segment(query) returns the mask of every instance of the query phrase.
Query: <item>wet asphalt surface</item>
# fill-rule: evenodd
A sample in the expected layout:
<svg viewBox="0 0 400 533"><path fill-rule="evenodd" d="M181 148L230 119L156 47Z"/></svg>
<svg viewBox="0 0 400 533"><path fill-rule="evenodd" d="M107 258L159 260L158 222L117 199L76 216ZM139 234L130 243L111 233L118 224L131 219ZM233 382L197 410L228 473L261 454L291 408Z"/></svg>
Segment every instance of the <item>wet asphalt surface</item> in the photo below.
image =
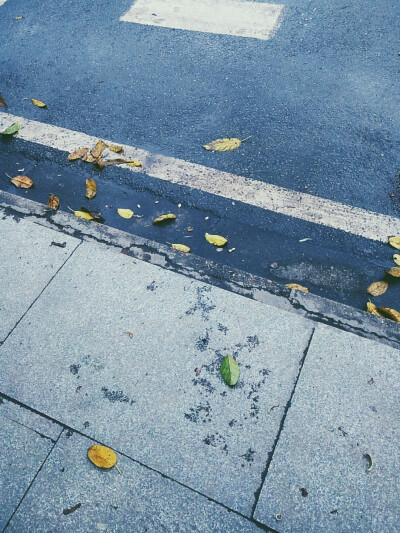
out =
<svg viewBox="0 0 400 533"><path fill-rule="evenodd" d="M72 129L222 170L392 216L399 215L400 130L398 77L400 66L398 39L400 8L396 1L370 2L287 2L281 27L270 41L263 41L121 23L118 18L130 8L132 1L104 2L82 6L67 1L33 6L28 0L8 0L0 9L0 90L12 114ZM367 285L381 278L385 269L393 265L391 258L394 250L383 244L230 201L201 192L174 186L119 168L107 168L100 172L81 162L69 163L65 154L16 139L0 139L0 188L46 204L50 192L60 197L61 209L87 207L103 212L106 224L164 243L179 242L190 245L193 253L281 282L299 282L315 293L358 307L365 307ZM219 154L204 151L201 146L219 136L253 137L234 152ZM5 174L16 175L21 168L36 184L28 191L16 190ZM399 283L394 281L386 294L373 300L379 305L396 307L400 291ZM226 236L230 241L221 253L203 240L205 231ZM178 215L177 222L161 228L151 225L153 218L169 210ZM85 179L95 177L99 194L89 202L85 197ZM142 217L124 221L116 214L116 207L129 207ZM48 103L45 111L34 107L29 98L37 98Z"/></svg>

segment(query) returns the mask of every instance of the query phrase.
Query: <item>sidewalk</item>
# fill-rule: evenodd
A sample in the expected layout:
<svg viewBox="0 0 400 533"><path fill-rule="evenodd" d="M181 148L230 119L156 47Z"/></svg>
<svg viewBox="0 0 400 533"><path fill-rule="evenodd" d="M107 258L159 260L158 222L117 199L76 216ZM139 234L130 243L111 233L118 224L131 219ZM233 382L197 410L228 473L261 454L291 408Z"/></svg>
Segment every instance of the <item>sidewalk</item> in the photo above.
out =
<svg viewBox="0 0 400 533"><path fill-rule="evenodd" d="M269 291L253 288L256 280L234 271L228 281L214 264L158 246L156 252L142 239L58 213L51 218L43 216L43 206L22 200L5 208L12 195L2 194L0 225L1 288L0 313L0 441L0 529L8 532L253 532L271 529L280 532L398 532L400 519L399 347L397 325L343 306L339 330L330 317L335 303L289 291L271 286ZM98 470L87 458L87 450L95 441L115 449L120 470ZM237 386L229 388L220 377L219 364L226 354L234 355L242 372ZM308 305L319 311L305 312Z"/></svg>

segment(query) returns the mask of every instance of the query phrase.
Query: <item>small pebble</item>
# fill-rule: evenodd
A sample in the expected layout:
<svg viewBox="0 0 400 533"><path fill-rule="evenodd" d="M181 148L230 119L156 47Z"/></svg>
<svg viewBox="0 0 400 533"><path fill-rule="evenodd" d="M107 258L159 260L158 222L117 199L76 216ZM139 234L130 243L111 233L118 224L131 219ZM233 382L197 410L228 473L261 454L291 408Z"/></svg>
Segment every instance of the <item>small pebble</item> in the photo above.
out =
<svg viewBox="0 0 400 533"><path fill-rule="evenodd" d="M180 202L178 205L178 208L181 208L182 204Z"/></svg>
<svg viewBox="0 0 400 533"><path fill-rule="evenodd" d="M209 220L209 216L208 216L204 218L206 219L204 220Z"/></svg>
<svg viewBox="0 0 400 533"><path fill-rule="evenodd" d="M236 250L236 248L232 248L227 251L230 253Z"/></svg>
<svg viewBox="0 0 400 533"><path fill-rule="evenodd" d="M188 232L192 232L193 230L193 228L192 227L188 227L187 230Z"/></svg>

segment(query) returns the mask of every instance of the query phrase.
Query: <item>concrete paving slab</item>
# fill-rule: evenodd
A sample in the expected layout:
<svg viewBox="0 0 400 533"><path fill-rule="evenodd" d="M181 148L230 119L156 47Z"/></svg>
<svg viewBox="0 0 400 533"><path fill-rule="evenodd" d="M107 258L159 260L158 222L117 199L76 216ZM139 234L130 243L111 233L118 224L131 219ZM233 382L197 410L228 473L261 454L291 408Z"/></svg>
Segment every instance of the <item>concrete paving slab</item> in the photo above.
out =
<svg viewBox="0 0 400 533"><path fill-rule="evenodd" d="M1 273L0 278L0 344L8 334L32 303L46 286L57 271L71 254L80 241L72 237L17 218L5 217L1 220L0 247ZM52 245L52 241L60 243L66 243L64 248Z"/></svg>
<svg viewBox="0 0 400 533"><path fill-rule="evenodd" d="M250 515L268 457L277 435L285 407L290 397L313 326L310 322L283 311L131 258L99 244L83 243L0 349L0 358L5 378L2 384L4 393L120 451L246 515ZM241 367L241 379L233 389L223 382L219 372L220 362L227 353L235 356Z"/></svg>
<svg viewBox="0 0 400 533"><path fill-rule="evenodd" d="M400 517L400 483L399 479L400 461L399 387L400 377L400 352L387 346L324 326L318 326L312 340L272 462L268 471L254 517L281 532L359 532L364 533L377 532L394 533L399 531ZM366 453L373 457L373 466L370 472L370 460ZM281 521L276 520L277 513L283 516Z"/></svg>
<svg viewBox="0 0 400 533"><path fill-rule="evenodd" d="M232 512L185 487L146 468L123 456L118 456L118 464L122 475L114 468L108 471L99 469L87 459L87 450L94 442L87 438L72 432L65 431L58 442L22 503L7 529L7 533L33 532L49 533L58 532L84 533L101 531L116 532L156 533L169 532L173 533L204 532L255 533L261 530L252 522Z"/></svg>
<svg viewBox="0 0 400 533"><path fill-rule="evenodd" d="M54 444L52 440L4 416L0 413L0 525L1 532L19 503Z"/></svg>

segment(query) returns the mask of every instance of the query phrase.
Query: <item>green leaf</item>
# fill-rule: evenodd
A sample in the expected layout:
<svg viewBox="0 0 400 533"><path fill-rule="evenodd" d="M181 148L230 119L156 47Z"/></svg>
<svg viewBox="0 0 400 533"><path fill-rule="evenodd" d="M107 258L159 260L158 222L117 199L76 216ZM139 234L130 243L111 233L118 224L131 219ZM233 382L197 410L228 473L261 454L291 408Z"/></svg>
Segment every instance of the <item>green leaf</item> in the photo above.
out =
<svg viewBox="0 0 400 533"><path fill-rule="evenodd" d="M223 378L226 383L230 386L234 386L238 381L240 374L240 368L238 364L232 356L228 355L223 358L220 368L220 371Z"/></svg>
<svg viewBox="0 0 400 533"><path fill-rule="evenodd" d="M1 134L6 135L11 135L19 131L20 127L21 126L17 123L14 123L2 132L1 133Z"/></svg>

